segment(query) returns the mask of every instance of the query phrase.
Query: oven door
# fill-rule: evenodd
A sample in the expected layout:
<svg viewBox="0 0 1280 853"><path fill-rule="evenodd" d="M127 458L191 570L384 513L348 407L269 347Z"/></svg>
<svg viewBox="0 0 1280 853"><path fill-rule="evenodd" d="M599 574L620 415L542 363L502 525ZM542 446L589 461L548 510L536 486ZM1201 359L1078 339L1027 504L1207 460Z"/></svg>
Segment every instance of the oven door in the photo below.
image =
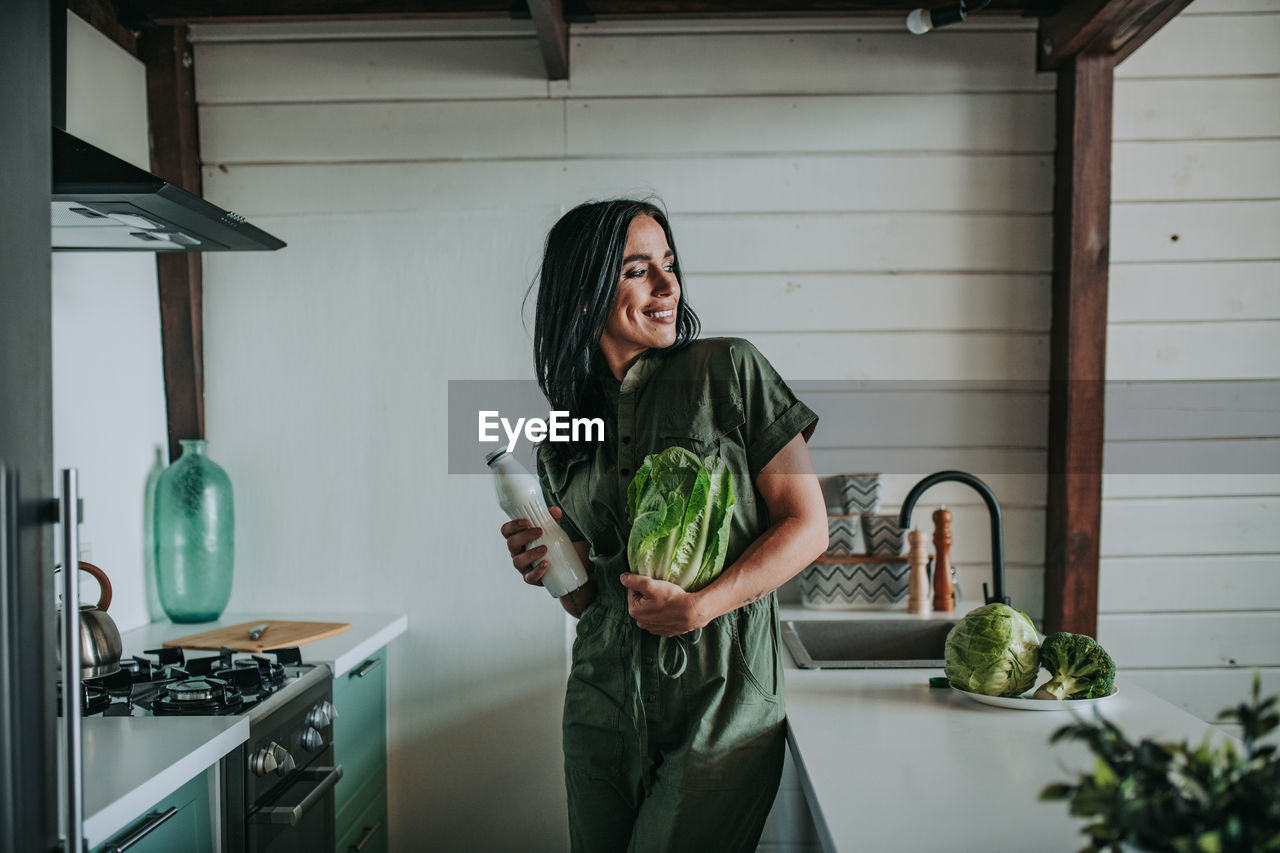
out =
<svg viewBox="0 0 1280 853"><path fill-rule="evenodd" d="M287 785L274 794L268 802L251 806L247 818L247 850L251 853L290 853L334 850L335 824L334 785L342 778L342 765L333 766L331 746L312 765L296 773Z"/></svg>

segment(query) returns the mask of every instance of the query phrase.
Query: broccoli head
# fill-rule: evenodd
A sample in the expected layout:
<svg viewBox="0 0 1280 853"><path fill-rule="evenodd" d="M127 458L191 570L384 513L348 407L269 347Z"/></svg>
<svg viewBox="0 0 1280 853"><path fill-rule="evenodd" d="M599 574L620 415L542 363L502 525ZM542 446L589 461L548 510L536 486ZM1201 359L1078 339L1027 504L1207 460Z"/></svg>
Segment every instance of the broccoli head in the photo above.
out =
<svg viewBox="0 0 1280 853"><path fill-rule="evenodd" d="M1097 641L1087 635L1059 632L1045 638L1040 647L1040 663L1052 677L1034 693L1036 698L1066 700L1104 697L1112 692L1115 673L1115 662Z"/></svg>

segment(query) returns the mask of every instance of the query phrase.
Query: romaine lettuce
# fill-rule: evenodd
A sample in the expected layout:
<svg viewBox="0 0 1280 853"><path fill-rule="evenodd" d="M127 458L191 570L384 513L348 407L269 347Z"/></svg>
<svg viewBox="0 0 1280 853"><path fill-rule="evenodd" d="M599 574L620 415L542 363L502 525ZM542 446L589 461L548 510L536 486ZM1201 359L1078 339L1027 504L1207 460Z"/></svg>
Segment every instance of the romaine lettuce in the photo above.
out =
<svg viewBox="0 0 1280 853"><path fill-rule="evenodd" d="M628 562L633 572L674 583L689 591L701 589L717 577L723 568L734 507L733 478L724 460L715 456L701 459L683 447L674 446L647 457L629 485L627 494L628 516L632 524L627 547Z"/></svg>

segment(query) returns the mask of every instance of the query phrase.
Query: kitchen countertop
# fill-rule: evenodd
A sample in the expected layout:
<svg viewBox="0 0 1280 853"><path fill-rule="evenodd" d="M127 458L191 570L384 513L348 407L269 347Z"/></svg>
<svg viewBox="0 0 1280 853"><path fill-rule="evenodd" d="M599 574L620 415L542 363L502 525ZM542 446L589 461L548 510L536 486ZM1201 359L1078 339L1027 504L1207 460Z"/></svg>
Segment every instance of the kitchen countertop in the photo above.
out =
<svg viewBox="0 0 1280 853"><path fill-rule="evenodd" d="M941 669L801 670L788 657L785 675L789 743L824 851L876 850L884 853L944 849L951 853L1006 851L1060 853L1085 846L1081 820L1069 817L1065 802L1040 803L1039 790L1052 781L1069 781L1093 764L1089 751L1081 744L1048 745L1049 734L1072 719L1071 711L1014 711L980 704L949 688L929 688L928 678L941 674ZM1094 706L1131 736L1200 742L1208 731L1227 737L1209 725L1124 679L1120 670L1115 698ZM821 612L785 606L782 619L884 618L895 614L884 611ZM951 619L957 614L932 614Z"/></svg>
<svg viewBox="0 0 1280 853"><path fill-rule="evenodd" d="M308 643L300 647L306 663L327 663L333 671L334 677L340 677L363 662L368 656L407 630L407 615L391 613L323 614L310 613L282 615L251 612L225 613L219 620L195 625L174 623L167 621L156 622L126 632L121 636L125 655L141 654L143 650L160 647L166 641L191 634L247 622L260 622L284 619L330 622L349 622L352 628L339 634Z"/></svg>
<svg viewBox="0 0 1280 853"><path fill-rule="evenodd" d="M150 807L208 768L249 737L248 717L88 717L83 720L82 738L85 791L83 832L90 848L102 843L121 830Z"/></svg>
<svg viewBox="0 0 1280 853"><path fill-rule="evenodd" d="M248 717L147 717L87 717L83 727L85 795L84 833L90 848L107 840L150 808L249 738ZM405 614L306 614L287 617L312 621L350 622L350 630L302 646L304 662L326 663L337 677L345 674L408 628ZM225 614L219 621L194 625L180 625L165 621L147 625L122 633L124 656L141 655L145 649L156 648L172 638L237 623L278 618L251 613Z"/></svg>

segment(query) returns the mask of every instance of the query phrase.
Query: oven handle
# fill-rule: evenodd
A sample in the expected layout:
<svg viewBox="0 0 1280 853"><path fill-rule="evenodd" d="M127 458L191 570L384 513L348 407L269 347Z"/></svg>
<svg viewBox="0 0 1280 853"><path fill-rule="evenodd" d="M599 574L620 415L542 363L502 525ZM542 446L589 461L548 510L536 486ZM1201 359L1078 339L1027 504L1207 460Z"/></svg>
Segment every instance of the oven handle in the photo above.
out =
<svg viewBox="0 0 1280 853"><path fill-rule="evenodd" d="M258 817L272 824L297 825L306 813L323 798L328 791L342 778L343 768L340 764L333 767L319 767L306 770L300 775L313 776L323 773L327 774L320 782L303 800L293 807L273 807L260 809L257 813Z"/></svg>

